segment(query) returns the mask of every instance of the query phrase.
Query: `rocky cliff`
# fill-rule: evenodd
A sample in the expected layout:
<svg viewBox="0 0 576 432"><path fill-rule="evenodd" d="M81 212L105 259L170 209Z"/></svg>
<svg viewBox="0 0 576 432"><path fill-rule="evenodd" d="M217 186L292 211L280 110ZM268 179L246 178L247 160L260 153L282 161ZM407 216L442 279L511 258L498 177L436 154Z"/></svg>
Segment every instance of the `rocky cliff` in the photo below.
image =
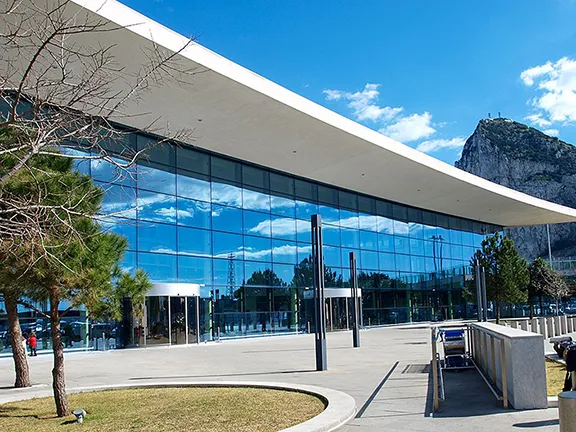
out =
<svg viewBox="0 0 576 432"><path fill-rule="evenodd" d="M455 163L456 167L508 187L540 198L571 207L576 207L576 147L525 125L508 119L486 119L480 121L476 129L466 142L460 160ZM547 256L547 239L545 226L510 229L506 231L515 242L521 254L530 260L538 256ZM555 257L576 255L576 224L559 224L550 226L552 250Z"/></svg>

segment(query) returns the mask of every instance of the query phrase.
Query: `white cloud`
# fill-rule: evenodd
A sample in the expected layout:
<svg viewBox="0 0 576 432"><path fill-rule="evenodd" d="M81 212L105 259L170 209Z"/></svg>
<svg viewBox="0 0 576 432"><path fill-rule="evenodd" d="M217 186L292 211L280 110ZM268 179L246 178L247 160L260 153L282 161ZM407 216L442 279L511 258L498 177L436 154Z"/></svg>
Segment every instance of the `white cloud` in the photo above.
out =
<svg viewBox="0 0 576 432"><path fill-rule="evenodd" d="M530 102L539 112L542 118L552 123L559 122L567 123L576 122L576 61L565 57L554 63L548 62L545 64L527 70L521 73L521 78L526 86L532 87L537 83L536 91L538 91L538 95ZM550 126L545 124L542 126Z"/></svg>
<svg viewBox="0 0 576 432"><path fill-rule="evenodd" d="M548 135L551 136L557 137L559 134L559 130L557 129L546 129L548 130L544 130L543 132Z"/></svg>
<svg viewBox="0 0 576 432"><path fill-rule="evenodd" d="M376 84L367 83L363 90L354 93L328 89L323 91L326 96L326 100L330 101L347 100L347 105L352 111L352 117L358 121L364 121L368 120L374 122L384 120L391 120L400 113L403 109L402 107L381 106L377 104L380 93L378 89L380 85Z"/></svg>
<svg viewBox="0 0 576 432"><path fill-rule="evenodd" d="M466 139L462 137L456 137L451 139L439 139L424 141L418 145L417 150L426 153L430 153L438 151L442 149L460 149L465 145Z"/></svg>
<svg viewBox="0 0 576 432"><path fill-rule="evenodd" d="M408 142L426 138L434 134L437 131L431 126L432 116L430 113L426 112L422 114L414 114L401 118L396 122L386 126L379 131L388 136L401 142Z"/></svg>
<svg viewBox="0 0 576 432"><path fill-rule="evenodd" d="M543 127L550 126L552 123L550 121L543 118L541 113L535 113L537 114L532 114L525 117L525 120L529 120L532 124L542 128Z"/></svg>

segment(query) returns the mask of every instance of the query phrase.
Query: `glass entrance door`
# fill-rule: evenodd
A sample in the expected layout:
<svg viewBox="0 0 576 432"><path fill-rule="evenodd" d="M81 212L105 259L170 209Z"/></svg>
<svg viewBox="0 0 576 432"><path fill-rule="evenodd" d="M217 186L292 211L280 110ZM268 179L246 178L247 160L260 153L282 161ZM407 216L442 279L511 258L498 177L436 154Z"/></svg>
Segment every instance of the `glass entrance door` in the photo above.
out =
<svg viewBox="0 0 576 432"><path fill-rule="evenodd" d="M199 343L201 331L200 326L200 301L199 297L187 297L188 331L188 343Z"/></svg>
<svg viewBox="0 0 576 432"><path fill-rule="evenodd" d="M344 297L333 297L325 299L326 305L326 325L327 331L348 330L350 323L349 311L348 298Z"/></svg>
<svg viewBox="0 0 576 432"><path fill-rule="evenodd" d="M186 344L186 297L170 297L170 313L171 335L170 344Z"/></svg>

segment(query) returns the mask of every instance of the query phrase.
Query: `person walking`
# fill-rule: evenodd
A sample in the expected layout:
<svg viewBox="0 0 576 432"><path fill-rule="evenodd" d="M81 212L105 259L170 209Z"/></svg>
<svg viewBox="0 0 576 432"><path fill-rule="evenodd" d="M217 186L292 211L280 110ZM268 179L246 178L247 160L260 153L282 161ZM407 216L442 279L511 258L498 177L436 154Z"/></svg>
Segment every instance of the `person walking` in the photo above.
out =
<svg viewBox="0 0 576 432"><path fill-rule="evenodd" d="M28 344L30 348L30 356L37 356L37 338L34 332L33 331L28 339Z"/></svg>

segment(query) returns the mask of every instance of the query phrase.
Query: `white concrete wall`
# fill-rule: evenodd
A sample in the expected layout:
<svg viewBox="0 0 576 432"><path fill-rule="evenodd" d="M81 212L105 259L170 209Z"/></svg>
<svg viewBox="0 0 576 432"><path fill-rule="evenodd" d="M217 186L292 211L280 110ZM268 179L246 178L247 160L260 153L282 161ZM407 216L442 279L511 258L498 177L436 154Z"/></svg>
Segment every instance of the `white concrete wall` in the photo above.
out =
<svg viewBox="0 0 576 432"><path fill-rule="evenodd" d="M474 323L471 327L482 333L493 336L497 339L494 344L495 371L493 370L492 361L491 343L481 344L478 348L482 349L486 346L485 358L487 359L482 366L486 375L490 379L495 375L496 386L502 390L502 369L500 340L504 340L504 351L508 400L515 409L524 409L547 408L546 372L545 367L543 336L539 334L499 325L492 323Z"/></svg>

